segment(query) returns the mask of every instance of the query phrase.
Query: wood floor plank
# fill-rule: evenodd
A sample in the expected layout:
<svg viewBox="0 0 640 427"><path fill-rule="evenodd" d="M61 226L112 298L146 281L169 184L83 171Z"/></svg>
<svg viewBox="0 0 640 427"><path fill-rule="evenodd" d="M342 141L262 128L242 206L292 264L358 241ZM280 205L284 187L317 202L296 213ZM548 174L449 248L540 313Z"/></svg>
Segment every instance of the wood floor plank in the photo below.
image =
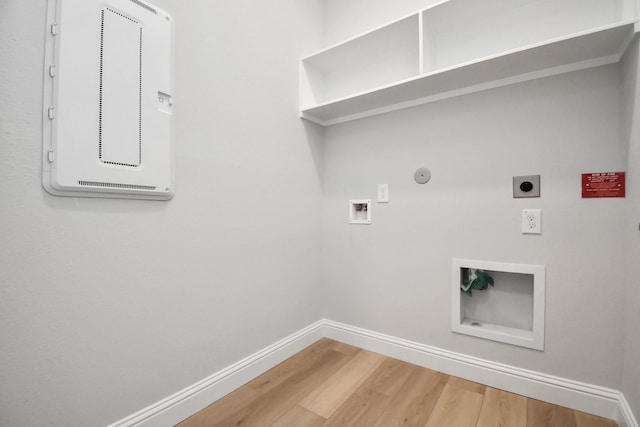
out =
<svg viewBox="0 0 640 427"><path fill-rule="evenodd" d="M478 419L483 400L484 395L476 392L446 384L427 422L426 427L440 427L445 426L468 427L475 427Z"/></svg>
<svg viewBox="0 0 640 427"><path fill-rule="evenodd" d="M320 427L324 424L326 420L318 415L301 407L296 405L273 423L270 427L290 427L294 426L299 427Z"/></svg>
<svg viewBox="0 0 640 427"><path fill-rule="evenodd" d="M379 393L392 397L399 391L413 371L415 370L416 366L396 359L387 358L373 374L363 383L362 388L370 389Z"/></svg>
<svg viewBox="0 0 640 427"><path fill-rule="evenodd" d="M572 410L536 400L534 399L528 399L527 408L527 427L576 427L574 412Z"/></svg>
<svg viewBox="0 0 640 427"><path fill-rule="evenodd" d="M516 395L383 356L327 339L323 339L177 425L179 427L330 427L343 426L356 427L394 427L398 426L437 427L587 427L618 427L614 421ZM323 416L300 404L304 399L319 407L319 411L331 415Z"/></svg>
<svg viewBox="0 0 640 427"><path fill-rule="evenodd" d="M574 411L576 422L577 427L617 427L617 423L615 421L577 411Z"/></svg>
<svg viewBox="0 0 640 427"><path fill-rule="evenodd" d="M332 350L336 342L328 339L321 339L315 343L246 384L247 386L261 393L267 392L301 371L310 365L315 363L323 358L328 352Z"/></svg>
<svg viewBox="0 0 640 427"><path fill-rule="evenodd" d="M527 419L527 398L523 396L518 395L489 387L487 387L484 394L484 398L479 417L477 427L526 427Z"/></svg>
<svg viewBox="0 0 640 427"><path fill-rule="evenodd" d="M391 397L369 389L365 389L355 393L345 401L324 424L323 427L369 427L375 424L381 414L391 399Z"/></svg>
<svg viewBox="0 0 640 427"><path fill-rule="evenodd" d="M331 348L336 351L341 352L350 356L353 356L362 349L355 347L350 345L335 341L332 341L332 345Z"/></svg>
<svg viewBox="0 0 640 427"><path fill-rule="evenodd" d="M337 408L347 400L355 391L384 361L385 357L379 354L364 350L360 350L350 361L307 396L300 403L301 406L325 418L329 418Z"/></svg>
<svg viewBox="0 0 640 427"><path fill-rule="evenodd" d="M230 416L210 424L210 427L242 426L247 427L263 427L274 422L297 404L301 397L319 388L328 378L350 361L349 357L341 353L330 350L323 359L292 376L266 393L262 394L248 405L240 408Z"/></svg>
<svg viewBox="0 0 640 427"><path fill-rule="evenodd" d="M467 390L473 392L481 394L485 393L486 386L481 384L470 381L461 378L450 376L448 382L448 384L451 386Z"/></svg>
<svg viewBox="0 0 640 427"><path fill-rule="evenodd" d="M350 426L356 427L360 426L367 427L373 426L393 396L397 393L416 366L395 359L387 358L345 403L344 402L325 424L325 427Z"/></svg>
<svg viewBox="0 0 640 427"><path fill-rule="evenodd" d="M249 387L243 386L228 395L205 408L187 419L176 425L176 427L207 427L212 425L212 420L223 419L233 414L240 408L248 405L260 397L259 393Z"/></svg>
<svg viewBox="0 0 640 427"><path fill-rule="evenodd" d="M424 368L414 366L413 370L401 388L387 406L375 425L377 427L395 427L399 426L408 427L423 427L432 411L448 379L447 375Z"/></svg>

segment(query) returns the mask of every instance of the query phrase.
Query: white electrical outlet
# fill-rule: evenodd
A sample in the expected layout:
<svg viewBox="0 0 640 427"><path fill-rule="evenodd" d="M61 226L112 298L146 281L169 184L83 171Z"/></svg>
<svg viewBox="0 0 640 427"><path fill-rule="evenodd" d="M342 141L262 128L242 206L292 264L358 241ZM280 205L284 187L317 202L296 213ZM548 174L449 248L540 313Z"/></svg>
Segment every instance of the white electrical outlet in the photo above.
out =
<svg viewBox="0 0 640 427"><path fill-rule="evenodd" d="M377 201L381 203L388 203L389 201L389 193L388 184L378 184L378 194Z"/></svg>
<svg viewBox="0 0 640 427"><path fill-rule="evenodd" d="M522 234L541 234L541 209L526 209L522 211Z"/></svg>

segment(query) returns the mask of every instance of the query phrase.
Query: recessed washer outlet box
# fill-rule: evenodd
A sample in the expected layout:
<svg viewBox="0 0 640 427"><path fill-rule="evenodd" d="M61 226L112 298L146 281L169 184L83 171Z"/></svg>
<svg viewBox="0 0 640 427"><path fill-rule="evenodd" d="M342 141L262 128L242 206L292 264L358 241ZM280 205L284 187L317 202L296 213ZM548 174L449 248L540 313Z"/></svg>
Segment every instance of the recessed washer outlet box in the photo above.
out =
<svg viewBox="0 0 640 427"><path fill-rule="evenodd" d="M525 198L540 197L540 175L532 175L528 176L513 176L513 198Z"/></svg>
<svg viewBox="0 0 640 427"><path fill-rule="evenodd" d="M545 265L518 264L453 258L452 263L452 331L458 333L542 351L544 350L545 310ZM474 291L470 294L463 293L460 286L470 279L471 270L482 270L493 278L494 284L483 290Z"/></svg>
<svg viewBox="0 0 640 427"><path fill-rule="evenodd" d="M168 14L143 0L48 0L44 68L43 125L43 186L50 194L61 196L151 199L168 200L174 195L174 179L172 139L173 88L172 81L173 41L173 20Z"/></svg>
<svg viewBox="0 0 640 427"><path fill-rule="evenodd" d="M349 223L354 224L371 224L371 199L362 199L358 200L349 200Z"/></svg>

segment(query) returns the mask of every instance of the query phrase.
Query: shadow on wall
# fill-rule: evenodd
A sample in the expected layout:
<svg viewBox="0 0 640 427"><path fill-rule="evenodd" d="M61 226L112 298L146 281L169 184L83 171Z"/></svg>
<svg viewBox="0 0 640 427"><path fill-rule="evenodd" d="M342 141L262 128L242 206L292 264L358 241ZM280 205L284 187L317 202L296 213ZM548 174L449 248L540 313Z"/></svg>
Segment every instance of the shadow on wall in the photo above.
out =
<svg viewBox="0 0 640 427"><path fill-rule="evenodd" d="M322 149L324 138L324 128L307 120L300 119L304 129L309 150L321 188L323 191L322 166Z"/></svg>

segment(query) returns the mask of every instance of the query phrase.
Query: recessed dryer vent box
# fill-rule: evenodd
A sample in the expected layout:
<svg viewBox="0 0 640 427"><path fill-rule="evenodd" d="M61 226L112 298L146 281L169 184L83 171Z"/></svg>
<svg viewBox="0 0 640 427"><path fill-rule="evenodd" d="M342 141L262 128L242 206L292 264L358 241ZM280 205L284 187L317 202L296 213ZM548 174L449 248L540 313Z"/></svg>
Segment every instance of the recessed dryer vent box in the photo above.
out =
<svg viewBox="0 0 640 427"><path fill-rule="evenodd" d="M173 196L174 187L171 130L171 121L173 106L172 88L173 20L167 13L142 0L49 0L46 33L43 123L43 185L49 193L60 196L152 199L166 200Z"/></svg>
<svg viewBox="0 0 640 427"><path fill-rule="evenodd" d="M349 223L356 224L371 224L371 199L364 199L360 200L349 200Z"/></svg>

